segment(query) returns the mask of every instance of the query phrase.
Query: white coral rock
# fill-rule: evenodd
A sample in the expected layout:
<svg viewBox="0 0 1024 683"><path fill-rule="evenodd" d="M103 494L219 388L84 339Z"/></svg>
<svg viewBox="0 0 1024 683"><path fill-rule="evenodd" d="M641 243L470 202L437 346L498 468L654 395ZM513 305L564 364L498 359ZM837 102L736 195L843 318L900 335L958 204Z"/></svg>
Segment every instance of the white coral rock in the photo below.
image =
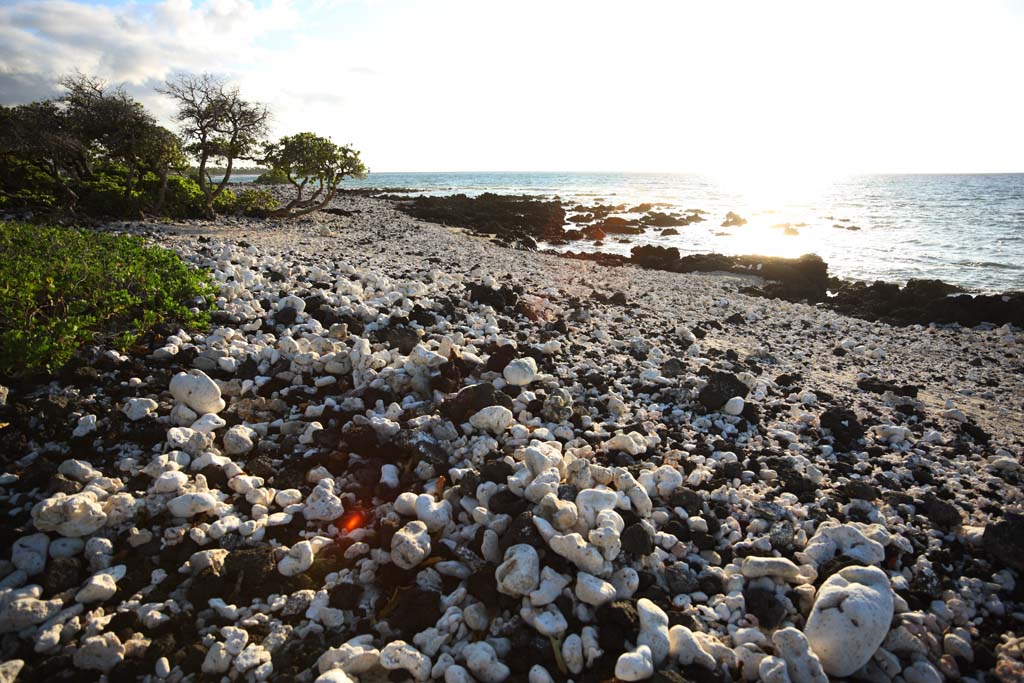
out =
<svg viewBox="0 0 1024 683"><path fill-rule="evenodd" d="M430 539L427 527L423 522L416 520L406 524L393 535L391 542L391 556L394 563L404 569L412 569L429 556L431 549Z"/></svg>
<svg viewBox="0 0 1024 683"><path fill-rule="evenodd" d="M179 373L172 378L170 384L170 390L175 399L186 405L200 415L208 413L219 413L227 406L221 396L221 391L216 382L200 370L194 369L186 373Z"/></svg>

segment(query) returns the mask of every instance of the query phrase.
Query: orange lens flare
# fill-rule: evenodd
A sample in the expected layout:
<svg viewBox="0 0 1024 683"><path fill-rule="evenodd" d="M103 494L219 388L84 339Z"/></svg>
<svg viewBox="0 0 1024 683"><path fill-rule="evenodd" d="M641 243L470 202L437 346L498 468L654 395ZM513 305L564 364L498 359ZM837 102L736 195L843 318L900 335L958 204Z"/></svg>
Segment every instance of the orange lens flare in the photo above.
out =
<svg viewBox="0 0 1024 683"><path fill-rule="evenodd" d="M359 511L354 511L347 514L340 524L340 528L347 532L351 532L363 525L365 521L365 517L363 513Z"/></svg>

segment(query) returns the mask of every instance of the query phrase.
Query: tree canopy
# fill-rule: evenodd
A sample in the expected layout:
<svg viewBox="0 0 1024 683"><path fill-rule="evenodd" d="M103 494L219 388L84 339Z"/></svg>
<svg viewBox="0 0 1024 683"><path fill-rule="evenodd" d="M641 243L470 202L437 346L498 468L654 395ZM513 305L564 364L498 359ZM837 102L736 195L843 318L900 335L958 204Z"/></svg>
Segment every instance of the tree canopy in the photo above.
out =
<svg viewBox="0 0 1024 683"><path fill-rule="evenodd" d="M282 137L279 142L266 146L264 161L272 171L285 176L296 192L292 199L270 214L275 217L294 217L304 215L324 207L333 199L344 177L363 177L367 172L358 152L349 146L339 146L328 139L309 132L304 132L295 135Z"/></svg>

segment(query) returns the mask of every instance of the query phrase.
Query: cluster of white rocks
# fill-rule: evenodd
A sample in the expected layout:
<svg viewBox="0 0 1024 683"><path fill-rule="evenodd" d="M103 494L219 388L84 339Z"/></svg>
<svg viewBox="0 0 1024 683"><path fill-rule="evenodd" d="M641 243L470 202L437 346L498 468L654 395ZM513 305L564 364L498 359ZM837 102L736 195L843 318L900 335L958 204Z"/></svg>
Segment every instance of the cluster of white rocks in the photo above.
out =
<svg viewBox="0 0 1024 683"><path fill-rule="evenodd" d="M882 683L983 682L988 667L1020 672L1020 551L985 549L985 529L1003 518L983 497L1020 508L1020 421L993 428L1004 405L983 412L973 394L946 400L856 389L857 380L892 373L902 352L887 329L794 304L746 299L733 279L636 272L627 276L581 262L579 272L554 273L552 257L524 256L428 226L419 256L340 258L347 243L327 225L282 242L302 254L266 247L163 237L221 284L214 325L205 335L180 331L155 341L146 359L106 355L111 383L65 420L67 447L36 439L0 479L0 500L19 525L0 570L0 675L62 678L61 667L154 681L214 680L352 682L388 676L393 680L497 683L650 679L823 683L831 677ZM1019 331L917 329L927 345L958 340L1020 360ZM631 293L670 282L679 289L646 306L622 307L588 294L599 283ZM25 483L51 460L58 487ZM368 200L356 205L408 228L408 223ZM436 265L454 242L463 262ZM826 341L795 344L792 328ZM849 364L822 373L822 359ZM474 259L492 270L474 274Z"/></svg>

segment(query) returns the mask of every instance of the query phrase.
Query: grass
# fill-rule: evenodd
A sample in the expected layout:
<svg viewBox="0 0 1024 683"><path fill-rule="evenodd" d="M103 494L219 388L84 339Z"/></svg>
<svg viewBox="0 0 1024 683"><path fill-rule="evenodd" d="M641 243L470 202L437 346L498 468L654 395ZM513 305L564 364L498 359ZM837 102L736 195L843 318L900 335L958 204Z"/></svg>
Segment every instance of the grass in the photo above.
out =
<svg viewBox="0 0 1024 683"><path fill-rule="evenodd" d="M140 238L105 234L79 229L0 221L0 321L0 376L40 371L52 371L64 365L84 343L105 342L123 350L136 342L139 337L158 323L173 323L193 329L209 325L208 313L192 310L198 297L212 303L215 288L210 274L190 267L172 251L148 245Z"/></svg>

